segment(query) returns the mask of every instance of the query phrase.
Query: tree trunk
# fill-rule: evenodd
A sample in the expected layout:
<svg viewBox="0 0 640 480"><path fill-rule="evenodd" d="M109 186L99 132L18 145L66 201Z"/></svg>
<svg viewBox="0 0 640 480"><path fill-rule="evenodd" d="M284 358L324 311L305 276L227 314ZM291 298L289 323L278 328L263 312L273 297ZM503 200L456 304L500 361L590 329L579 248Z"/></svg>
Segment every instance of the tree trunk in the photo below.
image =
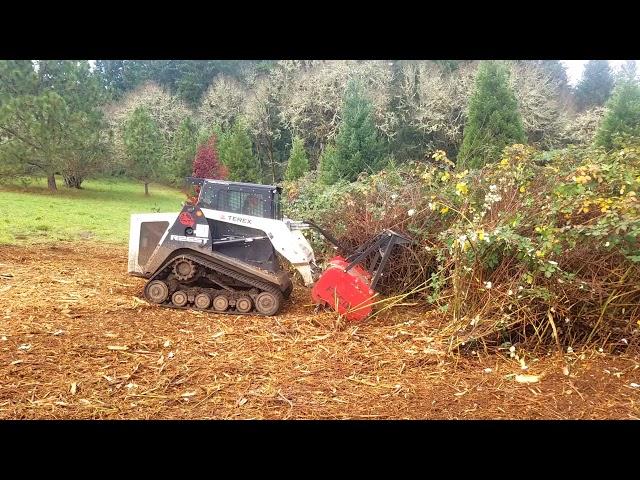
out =
<svg viewBox="0 0 640 480"><path fill-rule="evenodd" d="M148 187L149 183L147 182L144 183L145 191L145 196L149 196L149 192Z"/></svg>
<svg viewBox="0 0 640 480"><path fill-rule="evenodd" d="M47 179L49 191L56 192L57 190L57 188L55 176L54 174L48 174Z"/></svg>
<svg viewBox="0 0 640 480"><path fill-rule="evenodd" d="M273 183L274 185L276 182L276 169L274 160L273 147L273 143L271 137L269 137L268 142L268 154L271 166Z"/></svg>
<svg viewBox="0 0 640 480"><path fill-rule="evenodd" d="M75 175L65 175L64 178L65 184L68 188L72 188L81 189L81 183L83 182L83 178Z"/></svg>

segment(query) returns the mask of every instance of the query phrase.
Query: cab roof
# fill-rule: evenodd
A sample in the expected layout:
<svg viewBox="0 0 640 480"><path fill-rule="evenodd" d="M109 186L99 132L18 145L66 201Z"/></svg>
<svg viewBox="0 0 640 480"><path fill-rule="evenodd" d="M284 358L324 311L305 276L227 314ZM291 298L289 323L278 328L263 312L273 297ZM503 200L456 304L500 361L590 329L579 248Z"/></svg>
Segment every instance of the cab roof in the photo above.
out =
<svg viewBox="0 0 640 480"><path fill-rule="evenodd" d="M224 180L193 177L187 177L187 183L195 185L203 185L206 181L206 183L210 183L229 186L235 186L264 189L271 191L276 191L281 192L281 187L274 185L255 184L251 183L235 182Z"/></svg>

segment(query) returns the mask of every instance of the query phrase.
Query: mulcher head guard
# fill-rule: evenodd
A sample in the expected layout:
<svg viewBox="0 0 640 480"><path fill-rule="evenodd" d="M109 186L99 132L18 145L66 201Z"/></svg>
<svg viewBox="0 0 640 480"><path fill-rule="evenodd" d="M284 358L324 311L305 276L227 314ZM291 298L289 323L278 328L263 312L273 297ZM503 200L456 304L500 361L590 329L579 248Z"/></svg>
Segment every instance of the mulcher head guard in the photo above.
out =
<svg viewBox="0 0 640 480"><path fill-rule="evenodd" d="M338 256L331 259L327 268L321 275L312 289L312 298L316 303L328 305L349 320L354 321L362 320L371 314L376 293L375 288L382 275L390 254L395 245L404 245L412 243L410 239L391 230L385 230L352 253L346 257ZM367 267L363 266L368 262Z"/></svg>

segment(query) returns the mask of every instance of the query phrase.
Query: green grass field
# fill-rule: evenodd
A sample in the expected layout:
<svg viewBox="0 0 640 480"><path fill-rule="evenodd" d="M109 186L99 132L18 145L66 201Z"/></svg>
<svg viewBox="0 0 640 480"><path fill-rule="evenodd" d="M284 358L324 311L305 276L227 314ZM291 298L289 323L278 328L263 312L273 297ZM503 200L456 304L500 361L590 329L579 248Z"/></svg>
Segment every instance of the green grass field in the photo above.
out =
<svg viewBox="0 0 640 480"><path fill-rule="evenodd" d="M143 183L126 180L88 180L83 183L81 190L65 188L62 178L58 178L58 193L51 193L47 190L45 178L35 182L26 189L16 185L0 185L0 244L15 243L34 243L63 240L90 239L111 243L126 244L128 240L129 217L132 213L169 212L179 211L186 196L177 190L153 184L150 185L150 196L145 197Z"/></svg>

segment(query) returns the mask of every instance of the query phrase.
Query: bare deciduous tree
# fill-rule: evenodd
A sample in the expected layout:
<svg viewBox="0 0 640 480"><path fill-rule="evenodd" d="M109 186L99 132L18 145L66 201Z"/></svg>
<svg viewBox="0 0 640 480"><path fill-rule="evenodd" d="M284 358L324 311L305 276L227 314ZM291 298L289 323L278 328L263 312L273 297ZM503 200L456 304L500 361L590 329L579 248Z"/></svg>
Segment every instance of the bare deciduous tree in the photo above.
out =
<svg viewBox="0 0 640 480"><path fill-rule="evenodd" d="M295 134L299 135L305 139L305 144L311 148L314 163L324 146L335 137L340 123L340 113L347 84L351 78L357 78L363 82L373 103L377 127L380 133L389 137L393 135L397 119L389 107L392 99L390 92L392 72L388 61L346 61L340 60L312 62L304 64L285 64L281 66L291 80L284 83L284 92L282 96L282 118L285 125Z"/></svg>
<svg viewBox="0 0 640 480"><path fill-rule="evenodd" d="M240 115L242 114L248 93L241 83L231 78L221 75L219 75L208 89L203 98L200 106L198 110L198 117L206 126L218 125L227 130Z"/></svg>
<svg viewBox="0 0 640 480"><path fill-rule="evenodd" d="M557 144L563 121L556 83L552 79L549 73L543 70L536 65L528 62L517 62L510 64L512 87L517 98L522 119L529 142L534 145L547 148Z"/></svg>
<svg viewBox="0 0 640 480"><path fill-rule="evenodd" d="M606 111L605 107L596 107L578 114L574 117L567 120L560 133L560 137L562 144L587 145L592 143L595 137L597 131Z"/></svg>
<svg viewBox="0 0 640 480"><path fill-rule="evenodd" d="M452 72L433 62L422 61L420 62L404 62L401 68L398 106L402 120L423 133L435 147L456 151L462 140L462 135L466 119L469 100L474 88L475 76L479 62L464 63ZM561 108L556 85L547 72L529 62L509 62L510 82L516 96L526 133L531 143L546 147L556 144L565 118L561 114Z"/></svg>
<svg viewBox="0 0 640 480"><path fill-rule="evenodd" d="M280 163L276 157L276 150L275 145L280 139L282 135L278 107L278 86L277 77L270 76L256 80L245 102L244 116L249 131L253 138L259 159L267 164L266 168L270 173L274 184L279 176Z"/></svg>
<svg viewBox="0 0 640 480"><path fill-rule="evenodd" d="M113 134L113 149L116 161L121 164L126 159L122 130L127 118L139 107L145 107L158 126L164 142L168 144L183 121L192 114L188 107L180 100L155 83L146 83L127 94L119 101L106 106L105 113Z"/></svg>
<svg viewBox="0 0 640 480"><path fill-rule="evenodd" d="M400 70L399 107L403 120L427 136L431 137L431 141L440 148L449 149L456 149L462 140L462 133L466 116L467 103L473 89L476 64L463 65L453 73L432 62L424 61L422 62L404 62Z"/></svg>

